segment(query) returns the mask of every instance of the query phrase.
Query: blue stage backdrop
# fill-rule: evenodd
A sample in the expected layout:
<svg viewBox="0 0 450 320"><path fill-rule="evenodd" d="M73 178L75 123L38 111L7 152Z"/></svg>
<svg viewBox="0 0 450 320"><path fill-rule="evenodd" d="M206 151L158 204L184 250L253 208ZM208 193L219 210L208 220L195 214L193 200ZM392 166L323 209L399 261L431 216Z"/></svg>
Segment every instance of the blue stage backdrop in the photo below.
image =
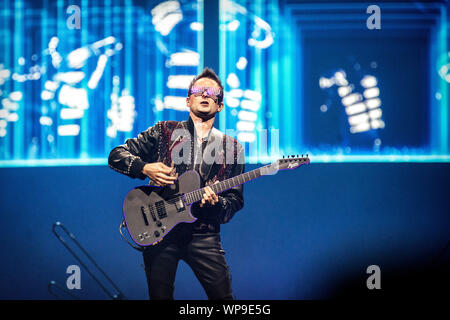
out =
<svg viewBox="0 0 450 320"><path fill-rule="evenodd" d="M186 118L188 113L185 101L188 86L193 77L203 68L205 54L218 57L216 69L225 84L225 107L215 125L245 145L248 163L268 162L284 154L309 153L316 161L449 161L448 114L450 71L448 43L448 6L443 2L381 2L377 7L381 18L378 29L371 26L371 11L366 3L276 0L227 0L215 1L220 10L212 11L217 16L212 18L201 0L163 1L18 0L13 2L4 0L0 2L0 97L0 166L63 164L71 163L104 164L110 149L161 120ZM204 31L205 13L213 26L219 26L217 32Z"/></svg>
<svg viewBox="0 0 450 320"><path fill-rule="evenodd" d="M222 225L222 241L231 270L234 290L237 299L324 299L338 296L345 286L355 285L353 293L369 294L366 284L368 265L378 265L381 270L381 294L391 294L399 282L388 278L394 274L406 277L415 269L441 266L443 262L449 263L449 251L439 258L449 239L450 221L448 195L450 184L450 168L448 164L421 163L398 164L376 163L313 164L258 179L247 184L244 189L245 205L228 224ZM3 256L0 268L0 299L55 299L47 290L48 283L54 281L66 288L68 265L80 265L52 233L52 225L57 221L62 222L118 286L129 299L148 299L142 256L122 239L118 231L122 216L122 201L128 190L143 182L122 176L104 166L9 168L0 169L0 181L8 181L8 188L2 187L2 222L0 232ZM205 295L192 271L184 262L180 262L175 285L175 299L206 299ZM81 267L81 289L70 291L84 299L110 299ZM418 277L413 277L410 284L406 286L415 297L422 295ZM66 235L58 230L78 255L84 257ZM71 298L56 288L55 292L63 298ZM103 283L107 283L99 272L93 272ZM431 273L426 276L428 281L436 280ZM91 269L95 270L87 259L83 258ZM256 166L248 165L248 171Z"/></svg>
<svg viewBox="0 0 450 320"><path fill-rule="evenodd" d="M214 67L225 87L225 108L216 119L215 127L238 139L245 146L247 171L285 155L308 153L312 164L259 179L244 186L245 206L222 230L222 240L233 277L233 286L237 299L308 299L371 295L366 286L368 265L378 265L382 271L382 292L396 296L405 292L418 293L426 283L410 282L411 277L430 284L439 283L440 269L449 267L450 207L448 197L450 184L449 125L450 42L448 1L380 1L374 6L367 2L338 1L252 0L200 0L103 0L0 0L0 198L2 258L0 265L0 299L54 299L48 284L63 298L72 298L60 289L67 289L68 267L79 264L52 232L52 225L60 220L118 285L128 299L148 299L142 257L122 239L118 231L122 216L122 201L129 190L147 182L130 179L106 167L110 150L161 120L186 120L189 114L185 102L189 82L206 66L204 61L218 61ZM175 283L175 299L206 298L191 270L182 262ZM109 298L82 266L81 288L68 291L84 299L105 299Z"/></svg>

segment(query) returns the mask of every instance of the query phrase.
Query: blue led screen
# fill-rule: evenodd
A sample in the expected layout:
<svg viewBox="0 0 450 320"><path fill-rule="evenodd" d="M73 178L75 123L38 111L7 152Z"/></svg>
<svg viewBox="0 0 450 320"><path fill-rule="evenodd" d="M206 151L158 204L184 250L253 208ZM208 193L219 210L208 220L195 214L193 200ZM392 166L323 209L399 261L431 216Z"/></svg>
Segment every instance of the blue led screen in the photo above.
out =
<svg viewBox="0 0 450 320"><path fill-rule="evenodd" d="M450 81L448 9L444 2L408 3L380 2L380 29L368 29L367 4L284 0L221 0L218 17L219 29L218 65L214 66L225 86L225 108L215 123L221 130L236 137L246 147L246 158L249 163L269 162L283 155L308 153L313 161L449 161L448 117L448 88ZM0 166L21 165L42 165L75 160L80 163L105 164L107 155L112 148L161 120L185 120L188 114L185 102L187 87L192 78L204 67L204 10L202 1L111 1L22 0L13 2L1 0L0 9Z"/></svg>
<svg viewBox="0 0 450 320"><path fill-rule="evenodd" d="M448 7L443 2L412 3L379 3L380 29L369 28L371 15L367 12L369 3L343 3L336 1L267 1L247 0L233 1L221 0L221 69L227 81L229 101L228 109L222 115L221 128L236 128L243 139L257 145L255 153L261 160L262 150L278 150L280 154L309 153L314 161L448 161L448 87L450 82L448 41ZM270 131L276 131L275 139L270 139ZM252 147L246 151L252 157ZM257 97L257 104L249 101ZM250 98L240 98L247 93Z"/></svg>
<svg viewBox="0 0 450 320"><path fill-rule="evenodd" d="M319 81L304 81L304 88L304 117L304 142L311 148L327 148L335 152L352 153L352 148L358 152L371 152L385 154L397 152L426 154L430 152L430 133L429 86L429 62L427 58L427 39L423 37L419 39L402 37L384 38L372 37L344 39L339 34L331 35L329 31L326 41L322 38L305 38L305 61L304 70L306 79L332 79L340 74L345 85L334 84L330 87L320 86ZM357 121L357 115L369 115L379 113L377 126L373 128L363 125L367 123L364 119ZM373 79L374 86L369 88L363 86L368 79ZM374 108L364 107L358 110L358 105L366 104L375 103ZM356 102L344 100L352 98L352 93ZM356 118L354 126L350 123Z"/></svg>
<svg viewBox="0 0 450 320"><path fill-rule="evenodd" d="M0 160L10 164L16 161L38 159L100 159L101 164L113 147L136 135L158 121L167 119L184 120L188 115L185 100L188 85L201 66L200 43L202 37L201 2L193 1L72 1L0 1L0 11L2 18L0 25L0 93L1 97L0 118Z"/></svg>

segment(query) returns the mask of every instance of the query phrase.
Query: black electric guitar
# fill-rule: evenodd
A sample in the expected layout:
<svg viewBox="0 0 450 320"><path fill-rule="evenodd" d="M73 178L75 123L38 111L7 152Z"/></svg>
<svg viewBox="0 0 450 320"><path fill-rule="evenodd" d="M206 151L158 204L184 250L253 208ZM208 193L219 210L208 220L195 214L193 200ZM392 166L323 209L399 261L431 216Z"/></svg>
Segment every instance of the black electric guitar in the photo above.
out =
<svg viewBox="0 0 450 320"><path fill-rule="evenodd" d="M141 246L147 246L156 244L160 241L179 223L191 223L197 220L190 212L192 204L202 199L204 191L201 187L200 176L196 171L191 170L182 174L174 184L165 187L147 186L140 186L135 188L128 193L123 204L123 210L126 226L134 242ZM213 191L218 194L226 190L245 183L261 176L275 174L278 170L291 169L295 169L301 165L310 163L308 156L304 157L293 157L280 159L271 164L210 185Z"/></svg>

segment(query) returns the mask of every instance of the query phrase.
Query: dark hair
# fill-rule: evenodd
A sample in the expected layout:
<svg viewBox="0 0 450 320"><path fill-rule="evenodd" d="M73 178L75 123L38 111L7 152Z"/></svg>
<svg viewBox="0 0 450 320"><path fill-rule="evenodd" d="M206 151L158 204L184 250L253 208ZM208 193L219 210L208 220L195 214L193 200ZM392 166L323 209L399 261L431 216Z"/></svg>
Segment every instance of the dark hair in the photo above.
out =
<svg viewBox="0 0 450 320"><path fill-rule="evenodd" d="M214 80L219 86L221 90L221 91L218 97L218 101L219 105L223 100L223 96L224 92L223 86L219 78L216 74L211 68L205 67L202 72L193 79L189 86L188 94L188 98L191 94L191 89L195 82L200 79L203 78L208 78Z"/></svg>

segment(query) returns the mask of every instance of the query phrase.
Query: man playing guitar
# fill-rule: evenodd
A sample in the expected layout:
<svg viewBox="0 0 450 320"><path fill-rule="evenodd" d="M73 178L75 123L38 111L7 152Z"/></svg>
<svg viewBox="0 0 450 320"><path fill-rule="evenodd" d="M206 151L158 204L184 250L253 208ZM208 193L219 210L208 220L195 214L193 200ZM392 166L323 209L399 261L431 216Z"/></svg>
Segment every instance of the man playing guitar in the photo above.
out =
<svg viewBox="0 0 450 320"><path fill-rule="evenodd" d="M244 205L242 185L235 186L218 195L207 185L236 176L244 172L244 150L237 140L222 133L213 127L216 114L223 110L223 87L220 80L213 70L206 68L190 84L186 102L190 111L188 120L180 122L172 121L162 121L142 132L136 137L113 149L109 154L108 164L111 168L132 178L150 179L150 184L164 187L173 185L178 176L189 170L195 170L206 187L201 200L193 204L191 213L197 220L192 223L183 223L176 225L170 233L158 244L145 247L143 255L150 299L173 299L175 276L179 260L184 260L191 268L204 289L209 299L233 299L230 271L225 259L220 237L220 225L228 222Z"/></svg>

